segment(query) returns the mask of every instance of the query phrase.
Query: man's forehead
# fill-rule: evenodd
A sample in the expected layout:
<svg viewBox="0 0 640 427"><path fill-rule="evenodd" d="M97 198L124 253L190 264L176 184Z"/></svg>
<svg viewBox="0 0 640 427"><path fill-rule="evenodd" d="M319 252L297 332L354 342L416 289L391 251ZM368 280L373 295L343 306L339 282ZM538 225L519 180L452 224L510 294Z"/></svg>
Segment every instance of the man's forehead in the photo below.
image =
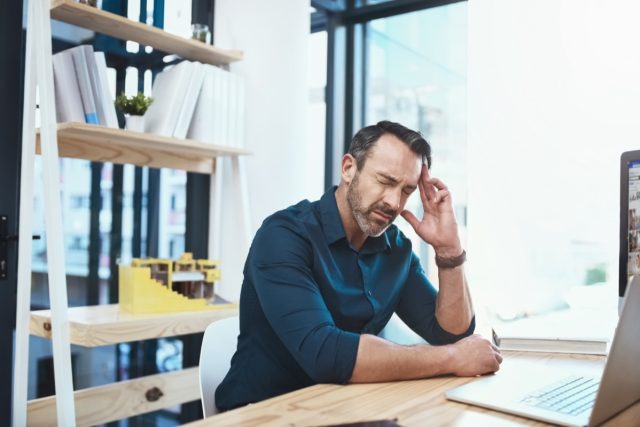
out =
<svg viewBox="0 0 640 427"><path fill-rule="evenodd" d="M421 155L412 151L407 144L392 136L395 140L383 139L384 134L371 149L367 152L365 164L370 164L375 165L376 169L380 167L389 167L397 165L403 170L414 166L420 172L421 166L423 162Z"/></svg>
<svg viewBox="0 0 640 427"><path fill-rule="evenodd" d="M364 169L368 169L370 173L379 178L395 182L399 182L403 181L408 185L417 185L421 171L421 161L417 159L413 162L405 162L389 161L378 157L369 159L365 162Z"/></svg>

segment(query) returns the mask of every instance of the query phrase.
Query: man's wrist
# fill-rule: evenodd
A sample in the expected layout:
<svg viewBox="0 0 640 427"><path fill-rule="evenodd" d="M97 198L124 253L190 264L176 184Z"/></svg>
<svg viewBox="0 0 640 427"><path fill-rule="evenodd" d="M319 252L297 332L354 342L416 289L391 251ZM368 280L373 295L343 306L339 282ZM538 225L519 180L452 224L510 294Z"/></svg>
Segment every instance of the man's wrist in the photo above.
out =
<svg viewBox="0 0 640 427"><path fill-rule="evenodd" d="M456 363L457 356L456 349L453 344L441 345L420 344L413 346L420 354L420 358L425 358L424 371L419 375L422 377L429 377L453 374L456 370Z"/></svg>
<svg viewBox="0 0 640 427"><path fill-rule="evenodd" d="M457 365L457 349L453 344L449 344L441 347L445 350L445 362L443 367L445 372L443 374L456 374L457 370L456 363Z"/></svg>
<svg viewBox="0 0 640 427"><path fill-rule="evenodd" d="M459 241L455 244L444 246L445 245L439 246L434 248L436 256L443 258L450 258L458 256L462 253L463 250L462 245Z"/></svg>
<svg viewBox="0 0 640 427"><path fill-rule="evenodd" d="M463 248L458 255L450 257L445 257L440 255L436 253L435 261L437 266L442 269L452 269L457 267L463 264L466 260L466 252Z"/></svg>

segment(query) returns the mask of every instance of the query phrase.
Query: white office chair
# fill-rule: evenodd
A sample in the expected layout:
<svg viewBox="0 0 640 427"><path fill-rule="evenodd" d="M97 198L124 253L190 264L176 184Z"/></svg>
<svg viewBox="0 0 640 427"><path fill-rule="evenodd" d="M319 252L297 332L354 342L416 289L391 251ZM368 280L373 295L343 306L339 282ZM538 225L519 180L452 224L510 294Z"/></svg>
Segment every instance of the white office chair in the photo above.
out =
<svg viewBox="0 0 640 427"><path fill-rule="evenodd" d="M222 381L230 367L231 359L236 349L237 341L237 337L239 334L239 318L238 316L213 322L206 329L203 338L199 362L199 377L201 398L203 409L203 413L205 418L218 413L215 403L215 390Z"/></svg>

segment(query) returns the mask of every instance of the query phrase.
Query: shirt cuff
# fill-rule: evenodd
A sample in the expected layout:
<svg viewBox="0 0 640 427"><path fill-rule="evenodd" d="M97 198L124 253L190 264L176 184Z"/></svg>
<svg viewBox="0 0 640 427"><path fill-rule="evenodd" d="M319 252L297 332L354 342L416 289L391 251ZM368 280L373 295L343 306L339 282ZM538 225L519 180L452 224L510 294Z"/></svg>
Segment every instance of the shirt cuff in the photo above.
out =
<svg viewBox="0 0 640 427"><path fill-rule="evenodd" d="M357 356L360 338L360 334L346 331L341 331L338 341L335 364L337 373L336 382L340 384L346 384L352 376Z"/></svg>
<svg viewBox="0 0 640 427"><path fill-rule="evenodd" d="M458 341L461 339L471 335L475 329L475 315L474 315L467 330L461 334L453 334L443 329L437 320L437 318L435 319L434 336L436 342L432 342L431 344L441 345L453 343Z"/></svg>

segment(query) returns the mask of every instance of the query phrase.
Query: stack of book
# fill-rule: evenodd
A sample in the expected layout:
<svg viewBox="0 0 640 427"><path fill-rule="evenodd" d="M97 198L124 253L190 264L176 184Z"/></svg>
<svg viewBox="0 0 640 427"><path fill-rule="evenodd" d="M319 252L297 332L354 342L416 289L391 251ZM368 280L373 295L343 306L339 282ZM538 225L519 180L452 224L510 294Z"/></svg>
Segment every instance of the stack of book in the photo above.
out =
<svg viewBox="0 0 640 427"><path fill-rule="evenodd" d="M107 69L104 52L94 52L91 45L81 45L53 55L53 64L56 107L56 118L58 122L85 122L114 128L118 128L118 123L112 94L110 92L107 80Z"/></svg>
<svg viewBox="0 0 640 427"><path fill-rule="evenodd" d="M158 74L153 84L152 95L154 100L145 115L145 132L178 138L188 138L208 143L238 147L242 146L244 105L244 84L241 77L214 66L190 61L183 61Z"/></svg>
<svg viewBox="0 0 640 427"><path fill-rule="evenodd" d="M608 346L612 338L616 322L616 315L599 310L588 310L568 309L535 317L522 319L507 323L494 324L492 332L494 343L503 350L549 352L589 354L607 355Z"/></svg>
<svg viewBox="0 0 640 427"><path fill-rule="evenodd" d="M185 60L166 69L157 75L152 88L153 102L145 114L145 132L182 139L187 138L207 143L236 147L243 146L244 112L244 81L240 76L215 66ZM118 124L113 98L107 82L107 70L104 52L94 52L90 45L82 45L58 53L53 56L54 79L57 122L82 122L116 128Z"/></svg>

